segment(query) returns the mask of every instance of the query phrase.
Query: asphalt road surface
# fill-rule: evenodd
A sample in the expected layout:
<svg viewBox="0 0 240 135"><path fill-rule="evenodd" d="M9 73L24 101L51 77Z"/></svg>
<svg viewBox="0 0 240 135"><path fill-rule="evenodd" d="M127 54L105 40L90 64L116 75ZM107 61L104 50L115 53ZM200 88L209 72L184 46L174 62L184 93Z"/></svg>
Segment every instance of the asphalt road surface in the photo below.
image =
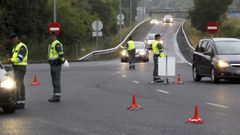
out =
<svg viewBox="0 0 240 135"><path fill-rule="evenodd" d="M145 33L135 37L139 40L144 40L148 32L161 33L166 38L164 39L167 55L176 57L177 61L177 73L181 74L181 78L185 83L181 85L174 84L175 77L170 78L170 85L156 84L148 84L152 79L152 73L153 65L152 60L147 63L137 63L135 71L129 71L127 63L120 63L120 59L115 59L107 61L74 63L70 63L70 68L62 71L62 93L63 95L61 103L48 103L47 99L52 96L52 90L49 70L49 66L45 64L29 65L25 82L26 86L27 100L26 110L18 110L15 114L4 114L0 109L0 135L239 135L240 133L240 99L240 94L239 83L231 83L225 82L218 84L212 84L209 79L205 79L201 82L193 82L191 67L182 56L179 50L176 40L176 33L182 21L178 21L171 25L165 25L161 24L148 27ZM184 123L188 118L192 117L195 103L199 105L199 115L203 118L204 124L188 124ZM138 103L145 108L143 110L130 111L126 109L131 103L131 96L135 93ZM34 75L37 75L41 85L37 87L29 86Z"/></svg>

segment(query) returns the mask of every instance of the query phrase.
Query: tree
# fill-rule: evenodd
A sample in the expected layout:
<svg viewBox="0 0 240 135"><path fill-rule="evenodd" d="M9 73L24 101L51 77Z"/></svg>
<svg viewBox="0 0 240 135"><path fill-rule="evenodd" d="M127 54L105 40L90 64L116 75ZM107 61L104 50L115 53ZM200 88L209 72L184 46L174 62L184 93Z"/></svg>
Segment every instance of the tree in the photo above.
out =
<svg viewBox="0 0 240 135"><path fill-rule="evenodd" d="M234 1L232 0L194 0L194 7L189 12L189 16L191 20L192 25L198 30L205 32L206 30L206 26L207 22L211 21L215 21L221 24L221 20L224 19L224 18L229 6Z"/></svg>

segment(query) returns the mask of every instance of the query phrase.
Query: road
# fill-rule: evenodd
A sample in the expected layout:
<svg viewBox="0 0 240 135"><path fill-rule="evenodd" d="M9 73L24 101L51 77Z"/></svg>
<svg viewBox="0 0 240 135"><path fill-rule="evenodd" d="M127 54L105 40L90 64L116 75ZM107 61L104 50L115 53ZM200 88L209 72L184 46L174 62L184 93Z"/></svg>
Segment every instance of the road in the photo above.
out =
<svg viewBox="0 0 240 135"><path fill-rule="evenodd" d="M178 85L173 83L176 78L170 78L170 85L156 84L148 84L152 79L152 74L153 64L152 60L148 63L137 63L135 71L130 71L127 64L121 63L119 59L115 59L107 61L74 63L70 63L71 68L63 70L62 75L62 90L63 97L61 103L48 103L47 100L52 94L51 82L48 64L42 64L29 65L25 81L27 94L27 105L25 110L19 110L15 114L7 115L0 111L0 135L98 135L195 135L236 135L240 134L239 121L240 110L239 103L240 92L238 83L230 83L226 82L219 84L212 84L209 79L205 79L201 82L193 82L192 78L191 67L183 57L180 52L176 40L176 33L182 21L177 21L172 26L160 24L146 27L147 31L143 34L135 35L136 40L144 40L148 32L161 33L165 38L165 44L167 55L176 57L177 61L177 73L181 74L184 84ZM202 124L188 124L184 123L188 118L192 117L195 103L199 105L200 115L205 122ZM136 94L137 102L145 109L141 111L130 111L126 109L131 103L131 96ZM37 87L29 86L34 75L37 75L41 85Z"/></svg>

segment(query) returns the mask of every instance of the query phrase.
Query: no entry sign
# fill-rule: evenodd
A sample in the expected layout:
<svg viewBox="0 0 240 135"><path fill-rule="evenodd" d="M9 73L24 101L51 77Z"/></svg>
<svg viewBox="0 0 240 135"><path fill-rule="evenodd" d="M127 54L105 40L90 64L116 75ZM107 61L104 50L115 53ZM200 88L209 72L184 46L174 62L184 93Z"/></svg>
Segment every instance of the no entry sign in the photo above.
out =
<svg viewBox="0 0 240 135"><path fill-rule="evenodd" d="M56 32L56 35L59 35L61 32L61 28L60 24L54 22L50 24L49 23L48 30L50 32Z"/></svg>
<svg viewBox="0 0 240 135"><path fill-rule="evenodd" d="M207 31L211 34L213 34L217 32L218 31L218 27L217 22L208 22L207 27Z"/></svg>

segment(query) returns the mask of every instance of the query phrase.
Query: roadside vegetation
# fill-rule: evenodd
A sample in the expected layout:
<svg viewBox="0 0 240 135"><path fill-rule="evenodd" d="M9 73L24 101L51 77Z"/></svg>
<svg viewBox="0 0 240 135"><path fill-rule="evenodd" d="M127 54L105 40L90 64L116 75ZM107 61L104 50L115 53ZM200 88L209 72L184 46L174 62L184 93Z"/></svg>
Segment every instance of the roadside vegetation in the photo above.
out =
<svg viewBox="0 0 240 135"><path fill-rule="evenodd" d="M61 24L62 28L62 32L59 38L63 42L66 56L69 59L76 59L95 49L96 45L95 44L96 39L92 37L92 22L98 19L102 21L104 25L103 30L103 37L100 38L98 49L103 49L111 47L116 43L116 39L118 35L117 14L119 13L118 0L57 0L57 22ZM47 28L50 23L53 22L53 0L39 0L35 1L31 0L0 0L0 61L4 61L10 52L12 47L8 43L9 34L14 32L19 34L22 41L28 45L29 53L29 60L46 60L47 54L47 47L49 43L47 39ZM122 0L122 11L126 18L123 33L131 29L129 27L129 0ZM136 14L136 8L138 0L133 0L133 20Z"/></svg>
<svg viewBox="0 0 240 135"><path fill-rule="evenodd" d="M218 33L214 34L213 37L225 37L240 38L240 18L228 18L224 21L223 21L219 28L219 29ZM184 25L184 29L191 43L195 48L198 43L198 42L200 39L208 37L212 37L213 36L206 32L202 32L198 30L194 27L192 25L190 21L191 20L187 20Z"/></svg>
<svg viewBox="0 0 240 135"><path fill-rule="evenodd" d="M195 48L199 40L206 37L227 37L240 38L240 19L235 17L236 18L230 18L227 16L227 12L229 8L233 1L231 0L228 1L224 0L217 0L213 1L205 0L198 1L200 0L194 0L194 6L189 12L189 19L185 22L184 27L185 30L191 43ZM206 30L207 25L206 27L208 21L214 21L218 23L218 31L215 35L210 35ZM207 8L204 7L209 7Z"/></svg>

